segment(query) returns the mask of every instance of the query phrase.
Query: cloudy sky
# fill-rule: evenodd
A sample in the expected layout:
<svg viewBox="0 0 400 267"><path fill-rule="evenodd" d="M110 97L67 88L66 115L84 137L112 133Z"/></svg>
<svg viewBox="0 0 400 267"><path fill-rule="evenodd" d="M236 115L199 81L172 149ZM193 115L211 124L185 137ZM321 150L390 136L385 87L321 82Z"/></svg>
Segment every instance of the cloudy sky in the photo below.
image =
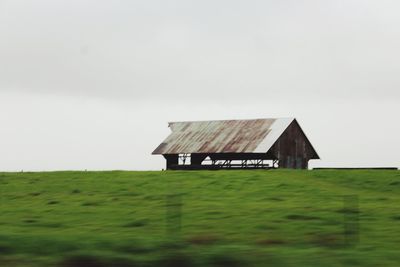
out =
<svg viewBox="0 0 400 267"><path fill-rule="evenodd" d="M310 0L256 1L212 0L193 1L73 0L0 0L0 170L13 170L126 169L135 170L164 168L164 161L161 156L150 156L151 152L168 134L167 122L177 120L238 119L274 117L296 117L323 160L311 162L311 166L400 166L400 21L398 0L338 0L332 1Z"/></svg>

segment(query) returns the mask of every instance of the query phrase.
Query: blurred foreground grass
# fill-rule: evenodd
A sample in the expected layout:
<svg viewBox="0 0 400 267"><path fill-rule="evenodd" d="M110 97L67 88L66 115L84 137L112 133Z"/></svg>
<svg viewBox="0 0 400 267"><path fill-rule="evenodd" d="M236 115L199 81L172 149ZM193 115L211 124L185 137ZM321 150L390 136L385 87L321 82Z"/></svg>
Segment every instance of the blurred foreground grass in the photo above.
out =
<svg viewBox="0 0 400 267"><path fill-rule="evenodd" d="M307 171L274 170L270 171L203 171L125 172L121 171L99 172L0 173L0 266L232 266L400 266L400 171L337 171L329 170Z"/></svg>

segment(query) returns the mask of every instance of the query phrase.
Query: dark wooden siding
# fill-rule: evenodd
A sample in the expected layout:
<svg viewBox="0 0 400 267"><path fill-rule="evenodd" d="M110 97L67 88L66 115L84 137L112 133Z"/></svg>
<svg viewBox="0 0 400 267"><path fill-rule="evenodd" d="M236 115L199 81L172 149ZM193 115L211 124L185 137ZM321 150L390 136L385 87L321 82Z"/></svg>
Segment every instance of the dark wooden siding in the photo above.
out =
<svg viewBox="0 0 400 267"><path fill-rule="evenodd" d="M317 159L319 158L316 152L302 130L300 126L295 119L288 127L271 148L269 152L271 152L279 161L279 168L306 169L308 166L308 161L311 159Z"/></svg>

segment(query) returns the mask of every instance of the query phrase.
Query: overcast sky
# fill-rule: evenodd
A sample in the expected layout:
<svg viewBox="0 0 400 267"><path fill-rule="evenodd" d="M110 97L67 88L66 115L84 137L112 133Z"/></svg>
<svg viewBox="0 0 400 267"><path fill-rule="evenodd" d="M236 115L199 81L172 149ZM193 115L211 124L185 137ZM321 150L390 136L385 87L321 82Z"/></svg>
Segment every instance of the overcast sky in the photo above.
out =
<svg viewBox="0 0 400 267"><path fill-rule="evenodd" d="M86 169L90 170L129 169L164 169L163 157L150 155L152 151L168 134L167 121L180 120L235 119L281 117L296 117L321 157L320 161L309 162L311 166L400 166L400 0L345 0L221 1L203 1L64 0L0 0L0 170L49 170Z"/></svg>

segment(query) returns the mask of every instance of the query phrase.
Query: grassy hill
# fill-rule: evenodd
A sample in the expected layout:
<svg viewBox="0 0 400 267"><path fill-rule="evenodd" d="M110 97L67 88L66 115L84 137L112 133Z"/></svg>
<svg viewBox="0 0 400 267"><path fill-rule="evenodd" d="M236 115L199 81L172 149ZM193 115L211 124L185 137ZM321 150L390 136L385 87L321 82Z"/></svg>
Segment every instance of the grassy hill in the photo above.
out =
<svg viewBox="0 0 400 267"><path fill-rule="evenodd" d="M220 266L400 266L400 171L336 171L332 170L304 171L274 170L270 171L203 171L125 172L121 171L103 172L0 173L0 266Z"/></svg>

